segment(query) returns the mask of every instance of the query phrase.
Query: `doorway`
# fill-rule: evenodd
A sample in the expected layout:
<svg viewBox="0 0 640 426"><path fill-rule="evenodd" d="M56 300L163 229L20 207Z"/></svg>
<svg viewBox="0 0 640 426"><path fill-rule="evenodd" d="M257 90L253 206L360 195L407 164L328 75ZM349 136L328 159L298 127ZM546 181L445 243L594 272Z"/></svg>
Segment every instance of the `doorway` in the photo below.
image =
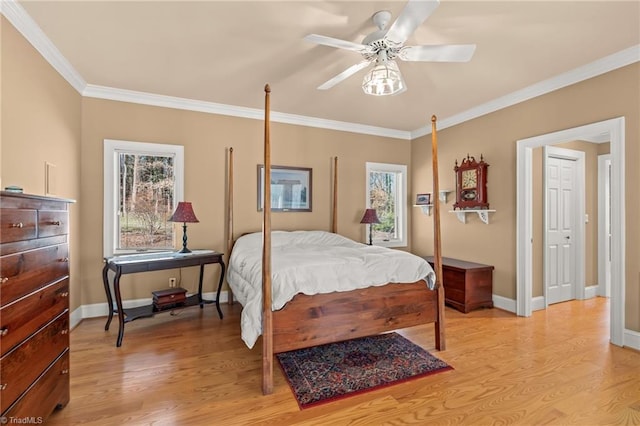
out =
<svg viewBox="0 0 640 426"><path fill-rule="evenodd" d="M532 225L532 150L537 147L557 144L574 140L587 140L591 137L605 135L611 142L611 275L610 320L610 343L622 346L624 337L625 252L625 202L624 197L625 185L624 178L625 122L624 117L620 117L517 141L517 290L516 311L519 316L530 316L532 309L532 246L533 242Z"/></svg>

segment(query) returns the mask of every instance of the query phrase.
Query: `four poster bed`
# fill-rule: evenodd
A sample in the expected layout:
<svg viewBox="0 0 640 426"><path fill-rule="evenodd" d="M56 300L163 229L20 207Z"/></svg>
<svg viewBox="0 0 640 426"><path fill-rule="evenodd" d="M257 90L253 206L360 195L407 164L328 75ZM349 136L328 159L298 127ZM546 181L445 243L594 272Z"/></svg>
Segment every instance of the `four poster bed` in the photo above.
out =
<svg viewBox="0 0 640 426"><path fill-rule="evenodd" d="M332 228L331 233L319 231L299 231L287 232L271 230L270 94L270 87L265 85L264 200L262 232L242 236L235 242L233 235L233 148L229 149L228 206L228 247L230 256L227 280L233 292L243 305L242 330L244 342L250 347L262 333L263 394L270 394L273 389L273 355L277 353L376 334L433 322L435 326L435 345L438 350L445 349L444 318L444 288L440 285L442 274L440 244L439 204L436 196L434 208L434 270L427 263L426 270L422 259L402 251L363 245L337 235L337 158L334 159ZM291 280L287 281L282 266L284 258L290 258L293 282L304 273L320 277L332 268L336 267L325 281L336 287L325 288L318 293L309 289L291 290ZM310 269L302 270L301 247L309 247L320 243ZM434 193L438 194L437 161L437 142L434 116L432 120L432 142L434 185ZM398 257L389 275L374 266L382 260ZM357 284L352 290L341 285L347 276ZM365 284L367 271L375 274L374 283ZM244 314L251 307L260 311L257 315ZM272 273L272 248L277 255ZM239 276L246 269L253 278ZM251 291L249 281L258 282ZM360 252L350 252L351 248ZM286 298L282 293L290 293Z"/></svg>

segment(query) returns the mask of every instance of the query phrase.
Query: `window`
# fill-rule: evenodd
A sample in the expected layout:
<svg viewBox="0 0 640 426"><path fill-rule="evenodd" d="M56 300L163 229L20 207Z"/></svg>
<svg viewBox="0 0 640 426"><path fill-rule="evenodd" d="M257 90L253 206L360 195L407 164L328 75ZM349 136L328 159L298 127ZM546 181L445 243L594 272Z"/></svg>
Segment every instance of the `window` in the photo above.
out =
<svg viewBox="0 0 640 426"><path fill-rule="evenodd" d="M112 140L104 140L104 257L115 255L143 251L151 251L174 250L174 235L172 223L167 221L173 212L178 201L182 201L183 193L184 150L183 146Z"/></svg>
<svg viewBox="0 0 640 426"><path fill-rule="evenodd" d="M367 208L375 208L381 223L373 225L373 244L390 247L399 247L407 245L407 165L372 163L366 162L367 196L366 202Z"/></svg>

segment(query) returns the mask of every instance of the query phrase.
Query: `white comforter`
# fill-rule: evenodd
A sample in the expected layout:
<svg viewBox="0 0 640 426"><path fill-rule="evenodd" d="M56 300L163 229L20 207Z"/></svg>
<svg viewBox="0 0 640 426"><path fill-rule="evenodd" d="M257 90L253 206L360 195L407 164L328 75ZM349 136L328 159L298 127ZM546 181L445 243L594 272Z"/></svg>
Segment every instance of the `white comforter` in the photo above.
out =
<svg viewBox="0 0 640 426"><path fill-rule="evenodd" d="M431 289L435 285L435 275L430 265L423 259L407 252L358 243L339 235L322 231L273 231L272 236L272 310L279 310L298 293L310 295L383 285L387 283L410 283L424 279ZM251 349L262 331L262 233L243 235L236 241L230 258L227 279L235 297L243 306L241 317L242 340Z"/></svg>

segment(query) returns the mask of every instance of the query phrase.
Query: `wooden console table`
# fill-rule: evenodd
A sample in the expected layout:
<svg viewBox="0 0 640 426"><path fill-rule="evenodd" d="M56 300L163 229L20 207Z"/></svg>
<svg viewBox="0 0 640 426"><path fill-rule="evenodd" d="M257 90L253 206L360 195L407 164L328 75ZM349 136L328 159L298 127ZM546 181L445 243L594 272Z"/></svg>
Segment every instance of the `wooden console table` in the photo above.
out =
<svg viewBox="0 0 640 426"><path fill-rule="evenodd" d="M124 334L124 324L143 317L150 317L163 310L155 310L153 304L132 308L123 308L120 287L120 279L122 275L126 274L196 266L200 266L198 293L187 297L183 305L166 309L165 310L172 310L199 305L202 310L204 304L215 303L220 319L224 318L219 303L222 284L224 279L225 267L223 260L223 254L210 250L193 250L193 252L184 254L178 252L127 255L110 257L104 259L105 264L103 268L103 281L110 313L104 330L108 330L114 314L118 313L119 327L116 347L121 347ZM204 269L205 264L220 264L221 270L217 291L217 296L215 300L205 300L202 296L202 289ZM108 276L111 269L115 274L113 280L113 292L115 296L115 307Z"/></svg>
<svg viewBox="0 0 640 426"><path fill-rule="evenodd" d="M460 260L451 258L443 257L442 260L443 280L443 284L445 292L445 303L464 313L482 307L493 308L492 293L492 276L493 266ZM424 257L433 267L434 261L433 256Z"/></svg>

